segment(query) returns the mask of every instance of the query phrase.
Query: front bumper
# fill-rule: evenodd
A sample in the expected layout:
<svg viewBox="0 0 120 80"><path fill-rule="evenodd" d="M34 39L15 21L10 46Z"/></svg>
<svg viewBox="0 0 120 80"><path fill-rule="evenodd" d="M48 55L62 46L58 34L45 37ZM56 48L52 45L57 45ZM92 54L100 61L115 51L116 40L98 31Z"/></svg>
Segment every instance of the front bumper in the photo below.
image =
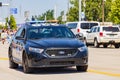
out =
<svg viewBox="0 0 120 80"><path fill-rule="evenodd" d="M120 39L103 39L105 38L101 39L100 38L99 43L103 43L104 45L104 43L111 44L120 44Z"/></svg>
<svg viewBox="0 0 120 80"><path fill-rule="evenodd" d="M52 59L45 59L37 60L37 61L33 59L31 60L29 60L29 67L37 68L44 67L63 67L76 66L83 66L88 65L88 57L83 57L85 58L66 58Z"/></svg>
<svg viewBox="0 0 120 80"><path fill-rule="evenodd" d="M55 49L55 53L53 50L54 50L53 48L51 52L51 50L44 51L41 53L37 53L29 52L28 55L28 66L31 67L39 67L37 68L42 67L62 67L77 66L83 66L88 65L88 52L87 48L84 49L80 51L79 50L75 51L73 50L75 49L66 50L65 48L64 52L65 50L65 54L59 54L58 56L58 53L62 50L60 49L59 51L59 48L57 53ZM52 55L54 52L54 56ZM74 53L71 53L72 52Z"/></svg>

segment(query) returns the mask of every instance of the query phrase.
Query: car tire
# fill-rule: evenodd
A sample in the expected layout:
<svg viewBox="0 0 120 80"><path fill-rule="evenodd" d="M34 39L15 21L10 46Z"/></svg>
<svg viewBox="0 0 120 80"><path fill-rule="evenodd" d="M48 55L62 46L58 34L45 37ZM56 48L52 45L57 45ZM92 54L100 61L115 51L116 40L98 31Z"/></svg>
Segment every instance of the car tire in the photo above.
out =
<svg viewBox="0 0 120 80"><path fill-rule="evenodd" d="M115 44L115 48L119 48L119 44Z"/></svg>
<svg viewBox="0 0 120 80"><path fill-rule="evenodd" d="M107 48L107 45L105 44L102 46L105 48Z"/></svg>
<svg viewBox="0 0 120 80"><path fill-rule="evenodd" d="M26 54L24 52L23 57L23 61L22 59L23 63L22 61L23 67L23 72L26 73L32 73L32 69L28 66L28 58Z"/></svg>
<svg viewBox="0 0 120 80"><path fill-rule="evenodd" d="M18 64L13 61L12 50L10 48L8 53L10 54L8 54L9 60L9 67L13 69L18 68Z"/></svg>
<svg viewBox="0 0 120 80"><path fill-rule="evenodd" d="M86 66L76 66L77 71L82 71L86 72L88 67L88 65Z"/></svg>
<svg viewBox="0 0 120 80"><path fill-rule="evenodd" d="M94 47L98 48L99 46L97 39L95 39L94 42Z"/></svg>
<svg viewBox="0 0 120 80"><path fill-rule="evenodd" d="M88 47L89 46L87 42L86 38L83 39L84 44Z"/></svg>

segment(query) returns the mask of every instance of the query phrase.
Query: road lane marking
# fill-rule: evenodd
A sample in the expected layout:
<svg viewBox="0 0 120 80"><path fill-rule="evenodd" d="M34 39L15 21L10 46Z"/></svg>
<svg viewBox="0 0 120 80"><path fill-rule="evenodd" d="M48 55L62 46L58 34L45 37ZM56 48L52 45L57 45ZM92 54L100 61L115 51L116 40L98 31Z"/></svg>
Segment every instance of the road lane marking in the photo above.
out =
<svg viewBox="0 0 120 80"><path fill-rule="evenodd" d="M104 72L96 70L90 70L90 69L86 71L93 73L101 74L114 77L120 77L120 74L111 73L107 72Z"/></svg>
<svg viewBox="0 0 120 80"><path fill-rule="evenodd" d="M120 77L120 74L111 73L107 72L103 72L101 71L88 69L87 71L92 73L101 74L114 77ZM8 58L1 58L0 56L0 60L8 60Z"/></svg>
<svg viewBox="0 0 120 80"><path fill-rule="evenodd" d="M1 58L0 56L0 60L8 60L8 58Z"/></svg>

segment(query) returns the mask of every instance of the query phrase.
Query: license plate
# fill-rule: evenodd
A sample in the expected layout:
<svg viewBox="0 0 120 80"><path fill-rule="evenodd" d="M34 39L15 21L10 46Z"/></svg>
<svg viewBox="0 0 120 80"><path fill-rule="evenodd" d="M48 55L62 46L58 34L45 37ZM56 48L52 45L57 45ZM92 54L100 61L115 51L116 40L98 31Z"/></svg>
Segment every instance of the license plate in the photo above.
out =
<svg viewBox="0 0 120 80"><path fill-rule="evenodd" d="M113 37L115 35L110 35L110 37Z"/></svg>

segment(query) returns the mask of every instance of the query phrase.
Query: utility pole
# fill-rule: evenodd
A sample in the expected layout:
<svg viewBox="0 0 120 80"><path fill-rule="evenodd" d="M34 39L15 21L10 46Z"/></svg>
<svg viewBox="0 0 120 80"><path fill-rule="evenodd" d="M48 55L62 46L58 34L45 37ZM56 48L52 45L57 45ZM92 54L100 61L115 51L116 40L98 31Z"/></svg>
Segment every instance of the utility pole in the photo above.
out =
<svg viewBox="0 0 120 80"><path fill-rule="evenodd" d="M81 21L81 0L79 0L79 21Z"/></svg>
<svg viewBox="0 0 120 80"><path fill-rule="evenodd" d="M105 8L104 4L106 0L103 0L102 5L102 23L104 26L104 6Z"/></svg>
<svg viewBox="0 0 120 80"><path fill-rule="evenodd" d="M67 5L67 9L68 7L67 11L69 12L69 8L70 0L68 0Z"/></svg>
<svg viewBox="0 0 120 80"><path fill-rule="evenodd" d="M70 0L68 0L67 3L67 12L66 17L66 21L68 21L68 19L69 9L70 5L68 4L70 4Z"/></svg>
<svg viewBox="0 0 120 80"><path fill-rule="evenodd" d="M0 7L2 7L2 2L0 2ZM0 21L2 19L0 16ZM0 11L1 12L2 12L2 10ZM1 14L0 15L1 17Z"/></svg>
<svg viewBox="0 0 120 80"><path fill-rule="evenodd" d="M83 13L84 11L84 16L83 20L85 20L86 16L85 14L86 2L85 4L86 0L84 0L83 4L84 8L84 9Z"/></svg>
<svg viewBox="0 0 120 80"><path fill-rule="evenodd" d="M54 12L54 19L57 20L57 5L55 3Z"/></svg>
<svg viewBox="0 0 120 80"><path fill-rule="evenodd" d="M0 2L0 7L7 6L9 6L9 3L4 3ZM1 10L0 12L2 12Z"/></svg>
<svg viewBox="0 0 120 80"><path fill-rule="evenodd" d="M102 23L104 26L104 0L103 0L102 5Z"/></svg>

